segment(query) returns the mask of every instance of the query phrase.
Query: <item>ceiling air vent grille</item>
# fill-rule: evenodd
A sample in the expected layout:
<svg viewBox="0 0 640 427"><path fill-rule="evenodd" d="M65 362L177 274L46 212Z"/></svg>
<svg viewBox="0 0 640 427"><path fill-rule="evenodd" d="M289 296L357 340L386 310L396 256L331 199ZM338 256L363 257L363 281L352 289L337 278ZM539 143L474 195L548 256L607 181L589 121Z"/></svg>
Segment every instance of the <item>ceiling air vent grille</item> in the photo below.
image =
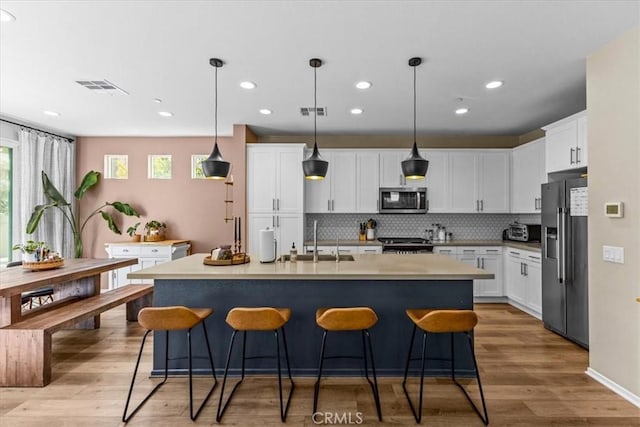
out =
<svg viewBox="0 0 640 427"><path fill-rule="evenodd" d="M75 82L95 93L102 94L119 94L128 95L128 92L125 91L109 81L105 79L101 80L80 80Z"/></svg>
<svg viewBox="0 0 640 427"><path fill-rule="evenodd" d="M314 107L300 107L300 112L302 116L308 116L313 114L315 109ZM317 116L327 116L327 108L325 107L317 107Z"/></svg>

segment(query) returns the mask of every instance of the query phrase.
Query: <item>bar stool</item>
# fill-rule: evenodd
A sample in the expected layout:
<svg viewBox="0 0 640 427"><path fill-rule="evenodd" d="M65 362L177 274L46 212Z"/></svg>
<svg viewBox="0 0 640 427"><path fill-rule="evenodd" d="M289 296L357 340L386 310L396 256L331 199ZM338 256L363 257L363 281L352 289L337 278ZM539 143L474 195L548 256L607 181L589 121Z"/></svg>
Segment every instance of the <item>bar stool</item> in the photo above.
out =
<svg viewBox="0 0 640 427"><path fill-rule="evenodd" d="M317 380L314 387L314 394L313 413L317 413L317 404L324 360L338 358L352 358L363 359L364 365L365 376L371 387L374 397L378 417L381 422L382 418L377 380L372 345L369 329L375 325L378 319L374 310L368 307L350 307L346 308L321 308L316 311L316 323L324 330L321 346ZM325 357L326 338L329 331L361 331L363 356L337 356ZM371 364L373 381L369 378L367 356L367 351L365 343L365 337L368 344L369 355L371 359Z"/></svg>
<svg viewBox="0 0 640 427"><path fill-rule="evenodd" d="M273 331L275 336L278 378L281 422L285 422L295 385L291 375L284 325L288 322L291 316L291 310L287 308L257 307L256 308L236 307L229 311L226 320L227 324L233 328L233 332L230 341L221 391L216 419L219 423L236 390L245 378L245 360L250 359L273 358L275 356L258 356L246 357L246 331ZM223 406L223 397L235 338L239 330L243 332L241 378L234 386L227 400ZM286 404L283 406L283 393L281 367L279 331L282 331L282 340L290 385L290 389Z"/></svg>
<svg viewBox="0 0 640 427"><path fill-rule="evenodd" d="M147 307L140 310L138 316L138 323L146 329L142 341L123 414L122 421L126 423L167 380L168 374L169 331L186 330L188 346L189 401L191 421L195 421L217 385L217 380L205 322L206 318L214 312L209 308L189 308L182 306L169 306L167 307ZM152 331L165 331L165 369L163 381L155 386L136 408L127 416L127 412L133 389L137 372L147 336ZM202 326L214 383L195 414L193 410L192 365L192 357L191 334L192 329L200 323Z"/></svg>
<svg viewBox="0 0 640 427"><path fill-rule="evenodd" d="M425 364L425 360L433 360L425 357L427 345L428 334L450 333L451 359L446 359L451 361L451 377L453 381L462 391L474 409L485 425L489 423L483 392L478 369L471 334L478 321L477 316L473 310L443 310L421 309L409 309L405 312L414 324L413 328L402 386L417 424L421 422ZM463 386L456 380L455 371L454 333L464 333L468 341L481 398L484 416L480 412ZM416 411L406 388L406 384L410 361L421 360L421 371L418 412ZM411 358L415 334L418 327L424 331L421 359Z"/></svg>
<svg viewBox="0 0 640 427"><path fill-rule="evenodd" d="M47 303L54 301L54 291L53 287L45 287L29 292L21 294L21 303L22 309L32 309L34 305L34 300L37 299L37 307L41 306ZM22 261L14 261L6 264L6 268L16 267L22 265Z"/></svg>

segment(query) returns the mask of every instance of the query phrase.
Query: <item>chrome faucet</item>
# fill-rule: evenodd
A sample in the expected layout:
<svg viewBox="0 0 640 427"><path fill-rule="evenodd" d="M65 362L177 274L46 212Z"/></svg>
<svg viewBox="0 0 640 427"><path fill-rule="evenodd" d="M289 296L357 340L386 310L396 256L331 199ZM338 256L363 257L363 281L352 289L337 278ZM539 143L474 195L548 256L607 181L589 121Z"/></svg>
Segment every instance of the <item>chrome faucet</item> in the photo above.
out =
<svg viewBox="0 0 640 427"><path fill-rule="evenodd" d="M318 258L317 239L317 220L314 220L313 237L314 242L313 259L313 263L317 263L318 262Z"/></svg>
<svg viewBox="0 0 640 427"><path fill-rule="evenodd" d="M336 263L339 263L340 261L339 243L339 239L340 238L336 237Z"/></svg>

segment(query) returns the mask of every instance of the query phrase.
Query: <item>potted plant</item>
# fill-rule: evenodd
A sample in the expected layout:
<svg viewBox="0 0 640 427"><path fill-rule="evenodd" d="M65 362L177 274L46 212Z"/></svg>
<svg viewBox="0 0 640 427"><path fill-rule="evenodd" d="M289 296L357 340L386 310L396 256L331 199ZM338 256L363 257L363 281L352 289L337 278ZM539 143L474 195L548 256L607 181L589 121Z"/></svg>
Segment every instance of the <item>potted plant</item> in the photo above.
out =
<svg viewBox="0 0 640 427"><path fill-rule="evenodd" d="M166 223L155 220L151 220L146 223L144 227L146 231L146 236L145 240L150 241L159 241L164 239L163 233L163 229L166 229Z"/></svg>
<svg viewBox="0 0 640 427"><path fill-rule="evenodd" d="M37 262L41 261L46 260L49 254L50 248L46 242L38 242L30 240L25 243L17 244L13 246L12 250L20 250L22 253L22 258L23 262Z"/></svg>
<svg viewBox="0 0 640 427"><path fill-rule="evenodd" d="M129 227L126 232L131 237L134 242L139 242L141 239L141 235L138 233L136 233L137 229L140 224L140 222L139 222L134 225Z"/></svg>
<svg viewBox="0 0 640 427"><path fill-rule="evenodd" d="M110 230L117 234L122 234L115 221L113 214L118 212L124 215L140 217L139 213L132 207L129 204L118 201L110 202L106 202L90 213L84 221L80 222L80 218L76 218L70 203L64 198L57 188L53 185L44 171L41 174L44 194L50 203L42 205L36 205L27 224L26 233L30 234L34 233L44 212L50 208L57 208L62 212L63 216L69 223L71 227L74 239L74 257L79 258L83 256L83 250L82 233L88 221L93 217L98 214L106 221ZM90 171L84 176L80 185L75 191L74 196L78 201L81 200L85 193L99 183L100 172ZM105 208L113 208L116 212L108 210Z"/></svg>

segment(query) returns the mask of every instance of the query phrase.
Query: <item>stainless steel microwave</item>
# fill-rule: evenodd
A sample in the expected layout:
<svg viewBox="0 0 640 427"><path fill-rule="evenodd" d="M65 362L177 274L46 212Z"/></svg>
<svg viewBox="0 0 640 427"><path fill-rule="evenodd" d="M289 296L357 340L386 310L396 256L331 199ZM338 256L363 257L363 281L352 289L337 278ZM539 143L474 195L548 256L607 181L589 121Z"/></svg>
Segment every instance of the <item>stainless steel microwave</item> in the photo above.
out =
<svg viewBox="0 0 640 427"><path fill-rule="evenodd" d="M427 202L426 198L427 190L425 187L414 188L402 187L383 187L379 189L379 213L383 214L400 213L411 213L418 214L427 212Z"/></svg>

